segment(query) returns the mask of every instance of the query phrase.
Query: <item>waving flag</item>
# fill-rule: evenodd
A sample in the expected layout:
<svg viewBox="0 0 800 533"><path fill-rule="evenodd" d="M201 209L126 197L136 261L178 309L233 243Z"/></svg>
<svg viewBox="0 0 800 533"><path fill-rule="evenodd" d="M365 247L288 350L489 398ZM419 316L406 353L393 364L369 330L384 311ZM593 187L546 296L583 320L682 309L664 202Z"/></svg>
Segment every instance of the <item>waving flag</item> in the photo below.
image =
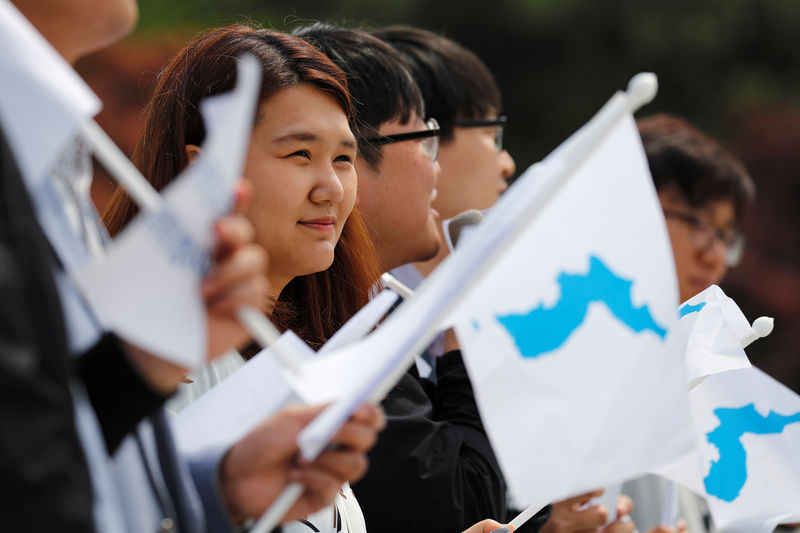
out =
<svg viewBox="0 0 800 533"><path fill-rule="evenodd" d="M702 485L716 526L725 533L765 533L773 530L779 522L800 522L800 397L755 367L710 376L690 393L691 410L696 431Z"/></svg>
<svg viewBox="0 0 800 533"><path fill-rule="evenodd" d="M616 482L678 457L692 445L686 398L686 381L682 358L672 357L670 332L676 324L678 295L671 250L660 207L633 119L629 114L618 121L572 178L486 276L471 291L455 315L456 328L484 422L516 502L524 505L555 499Z"/></svg>

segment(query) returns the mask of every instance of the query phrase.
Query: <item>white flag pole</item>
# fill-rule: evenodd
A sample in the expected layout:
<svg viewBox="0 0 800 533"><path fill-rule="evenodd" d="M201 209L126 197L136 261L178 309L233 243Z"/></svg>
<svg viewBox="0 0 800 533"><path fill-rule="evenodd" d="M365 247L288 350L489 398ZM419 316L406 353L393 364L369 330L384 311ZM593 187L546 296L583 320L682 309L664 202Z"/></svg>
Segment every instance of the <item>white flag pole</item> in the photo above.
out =
<svg viewBox="0 0 800 533"><path fill-rule="evenodd" d="M509 525L513 526L515 530L519 528L546 506L548 504L534 504L530 506L513 518Z"/></svg>
<svg viewBox="0 0 800 533"><path fill-rule="evenodd" d="M665 525L671 527L676 526L680 513L678 497L678 484L668 479L665 484L665 491L660 523L660 525Z"/></svg>
<svg viewBox="0 0 800 533"><path fill-rule="evenodd" d="M752 324L750 333L740 340L741 348L746 348L756 340L767 336L773 331L774 325L774 318L763 316L756 319ZM692 380L689 384L689 390L691 391L703 382L708 376L703 376Z"/></svg>
<svg viewBox="0 0 800 533"><path fill-rule="evenodd" d="M762 316L756 319L752 324L752 329L751 333L741 340L742 348L745 348L758 339L768 336L774 330L774 318Z"/></svg>
<svg viewBox="0 0 800 533"><path fill-rule="evenodd" d="M298 436L298 443L305 459L313 461L358 406L366 402L378 402L400 378L415 356L433 340L440 324L466 295L466 287L477 282L525 230L528 224L538 215L600 143L620 119L652 100L658 90L657 77L652 73L639 73L631 79L626 93L616 93L590 121L544 160L541 179L529 180L518 194L504 195L476 232L483 232L491 238L478 238L478 234L449 256L420 286L415 297L404 302L373 337L380 338L398 327L404 333L399 344L392 347L394 355L374 373L365 390L359 390L330 406L313 420ZM253 533L265 533L277 525L278 516L273 521L259 520ZM482 258L480 262L465 260L470 257ZM290 485L284 492L297 490ZM278 515L267 509L271 516Z"/></svg>
<svg viewBox="0 0 800 533"><path fill-rule="evenodd" d="M89 142L93 154L114 179L121 185L143 211L154 211L160 207L162 200L159 194L105 132L94 120L90 120L82 125L81 130L84 139Z"/></svg>
<svg viewBox="0 0 800 533"><path fill-rule="evenodd" d="M414 296L414 291L401 282L394 276L391 273L387 272L382 274L381 278L384 284L389 288L393 290L398 293L401 297L407 300Z"/></svg>

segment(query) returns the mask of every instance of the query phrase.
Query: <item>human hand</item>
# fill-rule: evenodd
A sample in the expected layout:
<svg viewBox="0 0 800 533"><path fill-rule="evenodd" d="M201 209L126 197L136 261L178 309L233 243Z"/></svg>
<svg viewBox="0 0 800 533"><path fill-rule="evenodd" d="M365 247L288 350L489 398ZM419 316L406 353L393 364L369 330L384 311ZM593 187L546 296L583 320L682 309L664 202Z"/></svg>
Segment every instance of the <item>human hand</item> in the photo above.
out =
<svg viewBox="0 0 800 533"><path fill-rule="evenodd" d="M455 332L454 328L448 328L444 333L443 353L447 353L451 351L460 349L460 347L457 336Z"/></svg>
<svg viewBox="0 0 800 533"><path fill-rule="evenodd" d="M615 521L603 527L609 519L608 510L605 505L597 505L585 506L591 499L599 497L604 493L604 489L587 493L553 504L550 518L542 528L540 533L575 533L585 531L601 531L605 533L633 533L635 527L627 516L633 510L633 502L627 495L620 495L617 504Z"/></svg>
<svg viewBox="0 0 800 533"><path fill-rule="evenodd" d="M288 407L278 412L233 446L224 459L220 471L220 486L222 495L232 519L237 523L261 515L291 481L304 485L304 492L283 518L282 522L304 517L330 504L344 482L358 480L367 469L366 453L375 443L378 432L386 425L382 408L371 405L362 405L334 436L331 447L310 463L301 458L296 442L299 432L323 410L324 406L309 407L301 406Z"/></svg>
<svg viewBox="0 0 800 533"><path fill-rule="evenodd" d="M617 502L616 515L616 519L611 523L600 530L604 533L633 533L636 529L635 525L629 516L633 508L633 501L628 495L620 495Z"/></svg>
<svg viewBox="0 0 800 533"><path fill-rule="evenodd" d="M494 520L488 519L480 522L472 526L468 529L462 533L491 533L503 527L507 528L507 531L513 531L514 527L513 526L501 524Z"/></svg>
<svg viewBox="0 0 800 533"><path fill-rule="evenodd" d="M213 257L213 264L202 284L202 295L206 305L208 341L208 357L212 358L232 348L239 347L247 343L251 336L236 317L236 310L243 306L250 306L266 312L269 300L269 284L266 277L267 265L267 253L261 246L253 242L255 232L251 222L241 213L252 197L252 186L243 180L237 189L236 204L233 213L218 220L214 227L217 242Z"/></svg>
<svg viewBox="0 0 800 533"><path fill-rule="evenodd" d="M687 526L685 520L679 519L677 523L677 530L674 528L661 525L651 529L646 533L687 533Z"/></svg>
<svg viewBox="0 0 800 533"><path fill-rule="evenodd" d="M600 489L558 502L552 504L551 516L542 528L540 533L572 533L582 531L592 531L604 525L608 519L608 509L603 505L594 505L585 507L589 501L602 495L604 491Z"/></svg>

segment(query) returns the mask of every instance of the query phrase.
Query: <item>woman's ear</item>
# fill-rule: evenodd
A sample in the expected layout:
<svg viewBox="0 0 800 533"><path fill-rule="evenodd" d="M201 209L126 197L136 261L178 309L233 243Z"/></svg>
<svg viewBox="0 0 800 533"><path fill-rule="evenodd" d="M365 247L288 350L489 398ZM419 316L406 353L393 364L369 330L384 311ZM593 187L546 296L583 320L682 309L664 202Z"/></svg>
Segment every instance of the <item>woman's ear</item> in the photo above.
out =
<svg viewBox="0 0 800 533"><path fill-rule="evenodd" d="M201 153L201 148L195 145L191 144L187 144L185 147L186 153L188 157L190 163L193 162L195 157Z"/></svg>

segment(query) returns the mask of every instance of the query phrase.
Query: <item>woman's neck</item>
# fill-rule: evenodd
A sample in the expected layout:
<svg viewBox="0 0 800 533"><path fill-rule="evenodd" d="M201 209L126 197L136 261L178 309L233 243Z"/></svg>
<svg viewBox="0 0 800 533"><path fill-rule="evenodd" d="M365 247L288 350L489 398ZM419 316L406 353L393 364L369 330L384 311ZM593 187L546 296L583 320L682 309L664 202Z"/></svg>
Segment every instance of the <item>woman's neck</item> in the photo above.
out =
<svg viewBox="0 0 800 533"><path fill-rule="evenodd" d="M270 284L270 293L274 295L275 302L280 296L280 295L285 288L294 277L281 275L277 273L271 273L267 272L267 278Z"/></svg>

